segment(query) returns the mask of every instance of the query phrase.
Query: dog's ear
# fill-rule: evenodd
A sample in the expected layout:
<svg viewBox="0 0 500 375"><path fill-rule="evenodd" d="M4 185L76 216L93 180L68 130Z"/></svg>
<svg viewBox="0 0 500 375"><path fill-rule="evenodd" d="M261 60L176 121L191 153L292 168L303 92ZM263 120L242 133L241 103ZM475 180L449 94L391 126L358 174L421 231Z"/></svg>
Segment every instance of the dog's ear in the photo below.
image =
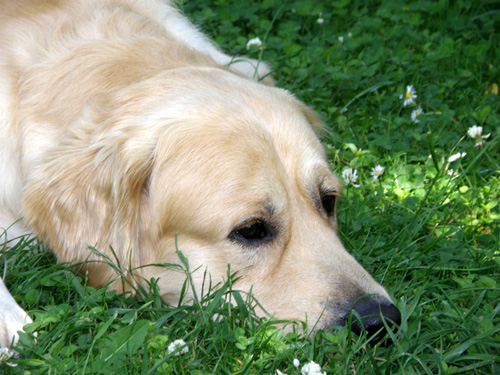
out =
<svg viewBox="0 0 500 375"><path fill-rule="evenodd" d="M301 102L300 101L300 106L303 113L306 118L312 126L314 130L318 133L320 133L324 128L324 124L319 114L315 111L306 105Z"/></svg>
<svg viewBox="0 0 500 375"><path fill-rule="evenodd" d="M97 261L87 263L83 270L88 272L90 285L100 286L118 275L108 265L101 263L105 258L88 249L93 246L120 266L122 272L129 276L128 271L139 265L138 252L141 230L148 225L149 214L148 183L153 163L156 137L148 132L147 127L128 125L119 117L121 122L102 118L90 118L86 116L67 128L57 147L50 151L30 175L23 199L23 212L25 219L39 237L51 247L60 261L69 262ZM116 289L121 289L119 285L115 284ZM95 121L104 121L97 125Z"/></svg>

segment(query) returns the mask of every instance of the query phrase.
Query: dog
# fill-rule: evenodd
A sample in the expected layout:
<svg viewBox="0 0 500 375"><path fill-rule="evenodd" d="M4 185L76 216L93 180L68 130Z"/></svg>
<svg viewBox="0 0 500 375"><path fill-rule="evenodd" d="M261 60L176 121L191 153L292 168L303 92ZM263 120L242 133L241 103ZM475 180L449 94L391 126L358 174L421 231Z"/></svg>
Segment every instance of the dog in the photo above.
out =
<svg viewBox="0 0 500 375"><path fill-rule="evenodd" d="M177 304L185 279L184 272L158 264L179 262L177 249L189 260L195 290L202 291L205 269L213 282L227 279L228 265L239 273L235 288L252 293L269 314L281 319L306 320L316 329L345 324L354 310L356 317L351 328L360 332L363 328L380 340L385 320L398 323L401 315L384 288L345 250L339 238L336 215L337 202L341 194L341 184L331 171L317 134L323 125L316 113L285 90L274 87L268 64L247 58L227 56L170 3L157 0L3 0L0 6L0 227L4 229L3 243L10 247L18 236L34 233L62 262L83 263L83 271L92 287L108 285L124 293L155 278L165 302ZM7 348L30 317L17 305L0 281L0 343ZM103 256L117 261L120 272L103 261ZM119 273L125 275L131 284L123 286ZM89 244L102 252L89 251Z"/></svg>

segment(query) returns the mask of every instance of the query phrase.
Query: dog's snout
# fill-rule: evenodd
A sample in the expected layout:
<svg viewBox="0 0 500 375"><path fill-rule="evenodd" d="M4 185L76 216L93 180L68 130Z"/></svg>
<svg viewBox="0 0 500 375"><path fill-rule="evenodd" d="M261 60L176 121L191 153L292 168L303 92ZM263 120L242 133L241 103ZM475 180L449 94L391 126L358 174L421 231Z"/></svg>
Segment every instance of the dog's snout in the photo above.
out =
<svg viewBox="0 0 500 375"><path fill-rule="evenodd" d="M352 307L353 314L352 315L352 319L351 330L357 334L360 334L363 330L367 332L368 337L372 337L370 342L374 344L379 342L383 339L387 332L385 327L384 320L387 325L391 326L395 324L398 325L401 323L401 315L396 306L386 299L375 296L358 299ZM391 340L387 339L384 342L385 346L391 344Z"/></svg>

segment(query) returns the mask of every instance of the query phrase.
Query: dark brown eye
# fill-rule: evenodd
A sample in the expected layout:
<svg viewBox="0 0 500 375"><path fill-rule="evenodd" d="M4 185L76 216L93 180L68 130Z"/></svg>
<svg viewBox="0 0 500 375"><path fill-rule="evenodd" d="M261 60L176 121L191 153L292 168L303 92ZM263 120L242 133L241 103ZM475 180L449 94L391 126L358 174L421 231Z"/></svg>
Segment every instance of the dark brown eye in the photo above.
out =
<svg viewBox="0 0 500 375"><path fill-rule="evenodd" d="M328 193L323 196L321 201L322 205L328 216L329 216L333 215L335 211L336 197L333 193Z"/></svg>
<svg viewBox="0 0 500 375"><path fill-rule="evenodd" d="M272 236L269 227L261 220L253 220L246 223L240 227L236 229L231 233L230 238L243 243L252 245L256 245L270 240Z"/></svg>

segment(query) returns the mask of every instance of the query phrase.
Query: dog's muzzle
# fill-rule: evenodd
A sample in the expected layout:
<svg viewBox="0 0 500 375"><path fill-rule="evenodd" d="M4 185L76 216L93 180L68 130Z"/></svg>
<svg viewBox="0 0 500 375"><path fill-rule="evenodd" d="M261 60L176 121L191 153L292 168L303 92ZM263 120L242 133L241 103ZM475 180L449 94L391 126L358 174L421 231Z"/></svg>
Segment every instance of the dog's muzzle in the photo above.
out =
<svg viewBox="0 0 500 375"><path fill-rule="evenodd" d="M395 325L399 326L401 322L401 315L397 307L384 297L376 296L369 296L358 299L352 306L351 312L344 320L344 325L348 324L351 319L350 327L353 332L359 335L365 330L368 337L371 337L370 343L375 344L383 340L387 333L386 325L390 327ZM381 344L387 346L393 342L387 337Z"/></svg>

